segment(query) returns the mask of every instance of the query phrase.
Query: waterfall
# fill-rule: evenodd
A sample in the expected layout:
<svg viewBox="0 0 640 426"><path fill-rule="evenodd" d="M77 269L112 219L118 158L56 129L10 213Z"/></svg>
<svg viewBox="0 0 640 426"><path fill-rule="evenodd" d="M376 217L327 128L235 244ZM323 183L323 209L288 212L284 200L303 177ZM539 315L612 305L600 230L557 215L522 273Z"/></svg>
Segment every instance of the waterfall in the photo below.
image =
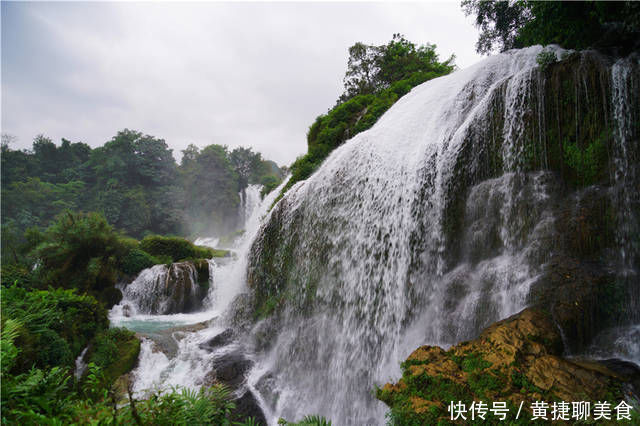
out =
<svg viewBox="0 0 640 426"><path fill-rule="evenodd" d="M240 222L246 226L247 223L250 219L253 213L260 204L261 202L261 195L262 185L258 184L250 184L239 193L240 199Z"/></svg>
<svg viewBox="0 0 640 426"><path fill-rule="evenodd" d="M636 105L638 101L634 99L640 91L640 82L634 80L633 65L630 60L621 59L612 66L612 100L614 120L614 165L615 199L617 204L618 222L617 243L620 248L620 269L625 280L633 281L635 285L629 287L631 291L627 300L633 305L626 311L635 313L634 321L640 321L640 283L638 283L638 266L640 262L640 217L637 213L640 209L640 171L638 165L640 161L640 148L637 143L640 135L637 125L637 118L640 113Z"/></svg>
<svg viewBox="0 0 640 426"><path fill-rule="evenodd" d="M616 254L617 280L625 290L623 297L626 316L622 318L622 324L602 331L595 339L587 352L593 357L602 358L618 358L640 364L640 193L640 132L637 125L640 112L637 96L640 91L640 81L637 76L639 65L628 59L620 59L613 65L611 73L611 92L614 122L613 198L617 213L616 244L619 248Z"/></svg>
<svg viewBox="0 0 640 426"><path fill-rule="evenodd" d="M211 384L210 374L216 362L230 348L214 351L202 347L208 341L223 332L227 326L222 315L234 299L240 294L247 291L246 282L247 254L250 244L254 239L261 221L285 182L258 204L261 187L251 185L247 188L245 234L234 244L235 257L218 259L209 261L209 289L205 295L181 291L176 294L170 290L172 276L181 275L186 289L200 289L197 272L193 266L187 262L170 266L158 265L142 271L134 281L123 289L123 301L110 311L111 325L124 326L139 332L143 335L138 365L132 372L134 394L141 399L153 392L165 391L174 386L194 388ZM185 310L175 309L179 304L184 308L187 295L195 295L200 302L198 309L186 309L186 315Z"/></svg>
<svg viewBox="0 0 640 426"><path fill-rule="evenodd" d="M123 295L123 299L118 306L117 311L125 316L131 316L137 314L152 314L157 315L189 312L196 311L202 308L202 299L206 296L209 283L201 283L195 266L190 262L181 262L168 265L156 265L141 272L133 282L121 288Z"/></svg>
<svg viewBox="0 0 640 426"><path fill-rule="evenodd" d="M547 265L563 243L555 241L560 212L572 199L553 167L563 161L562 140L553 140L554 130L546 124L561 114L562 107L546 108L553 90L535 61L542 48L536 46L492 56L469 68L423 83L399 100L370 130L360 133L335 150L310 178L293 186L274 209L251 247L248 281L254 292L254 306L261 319L252 331L260 360L250 382L261 394L273 418L298 419L307 414L321 414L342 425L384 423L386 407L372 396L373 388L400 375L399 363L421 343L447 346L476 336L482 328L529 305L532 288L549 279ZM597 56L577 56L577 66L613 74L615 97L638 97L629 84L628 66L611 67ZM618 127L616 141L623 162L638 158L621 151L637 145L637 137L626 137L628 112L623 101L613 115ZM626 200L637 195L637 178L633 177L636 192L621 191L620 203L632 203L637 214L637 198ZM616 181L627 182L630 164L619 164ZM571 123L576 140L588 132ZM583 89L576 88L576 116L580 105ZM569 53L551 46L560 58ZM608 109L608 100L593 107ZM624 230L621 245L630 237Z"/></svg>

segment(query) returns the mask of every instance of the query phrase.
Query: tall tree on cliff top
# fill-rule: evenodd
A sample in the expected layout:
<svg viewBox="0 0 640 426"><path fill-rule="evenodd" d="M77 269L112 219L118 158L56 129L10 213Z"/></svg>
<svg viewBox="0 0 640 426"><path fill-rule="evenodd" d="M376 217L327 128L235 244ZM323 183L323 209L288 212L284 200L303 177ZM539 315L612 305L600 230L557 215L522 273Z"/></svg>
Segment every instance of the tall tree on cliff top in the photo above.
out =
<svg viewBox="0 0 640 426"><path fill-rule="evenodd" d="M443 62L439 62L437 53L435 51L436 45L428 43L423 45L417 45L407 40L400 34L394 34L392 40L382 46L369 45L359 42L349 48L349 57L344 80L345 90L339 100L339 104L358 95L375 93L388 87L394 82L405 79L418 72L442 75L449 72L453 69L454 55Z"/></svg>

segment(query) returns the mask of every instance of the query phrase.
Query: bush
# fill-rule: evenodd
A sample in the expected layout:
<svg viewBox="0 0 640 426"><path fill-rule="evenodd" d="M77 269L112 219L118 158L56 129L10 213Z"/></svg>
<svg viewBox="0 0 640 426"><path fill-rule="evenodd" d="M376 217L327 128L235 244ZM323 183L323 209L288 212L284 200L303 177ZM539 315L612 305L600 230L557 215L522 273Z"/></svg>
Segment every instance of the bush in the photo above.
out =
<svg viewBox="0 0 640 426"><path fill-rule="evenodd" d="M153 235L144 238L140 243L140 248L146 252L154 256L167 256L171 258L173 262L191 259L210 258L214 256L214 250L209 248L194 245L184 238Z"/></svg>
<svg viewBox="0 0 640 426"><path fill-rule="evenodd" d="M542 71L545 71L548 66L554 63L558 60L555 52L548 50L543 50L536 56L536 61L540 67Z"/></svg>
<svg viewBox="0 0 640 426"><path fill-rule="evenodd" d="M157 264L165 263L159 259L142 250L136 248L129 251L124 257L121 262L121 269L125 274L132 275L137 275L141 271Z"/></svg>
<svg viewBox="0 0 640 426"><path fill-rule="evenodd" d="M135 337L135 333L129 330L122 328L111 328L100 333L96 336L89 354L88 355L89 362L94 364L101 369L104 375L105 383L110 386L117 378L133 369L137 361L140 350L140 341Z"/></svg>
<svg viewBox="0 0 640 426"><path fill-rule="evenodd" d="M97 333L108 326L107 310L92 296L75 294L74 290L55 289L31 291L15 286L1 288L3 321L13 320L21 324L15 339L15 345L21 354L16 360L15 373L27 372L34 365L39 368L55 366L72 367L74 359Z"/></svg>
<svg viewBox="0 0 640 426"><path fill-rule="evenodd" d="M21 287L30 288L34 283L33 274L26 266L18 264L10 263L8 264L3 264L0 273L1 284L5 286L10 286L15 283Z"/></svg>
<svg viewBox="0 0 640 426"><path fill-rule="evenodd" d="M118 265L118 260L124 257L131 245L127 240L122 238L107 222L104 217L96 213L80 213L64 212L46 231L44 241L37 248L33 254L41 261L38 278L47 286L73 288L89 293L97 297L106 289L115 285L119 274Z"/></svg>
<svg viewBox="0 0 640 426"><path fill-rule="evenodd" d="M260 182L263 187L260 194L262 198L263 198L277 187L281 183L281 179L274 175L267 175L262 177Z"/></svg>

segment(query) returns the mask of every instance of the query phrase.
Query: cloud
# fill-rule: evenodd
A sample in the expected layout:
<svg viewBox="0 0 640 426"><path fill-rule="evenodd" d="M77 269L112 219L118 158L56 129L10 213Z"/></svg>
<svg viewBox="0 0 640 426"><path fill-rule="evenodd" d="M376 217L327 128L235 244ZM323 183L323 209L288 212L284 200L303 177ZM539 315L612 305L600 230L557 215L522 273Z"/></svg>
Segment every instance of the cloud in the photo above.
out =
<svg viewBox="0 0 640 426"><path fill-rule="evenodd" d="M176 152L193 143L202 147L211 143L251 147L282 164L287 164L306 151L306 131L315 118L333 105L340 92L349 46L357 41L382 44L398 31L417 43L435 42L442 59L455 52L460 66L467 66L479 59L473 50L477 32L462 14L457 3L187 3L110 3L3 3L2 11L2 130L17 136L21 147L28 147L36 134L43 133L57 140L63 137L99 146L126 127L164 138Z"/></svg>

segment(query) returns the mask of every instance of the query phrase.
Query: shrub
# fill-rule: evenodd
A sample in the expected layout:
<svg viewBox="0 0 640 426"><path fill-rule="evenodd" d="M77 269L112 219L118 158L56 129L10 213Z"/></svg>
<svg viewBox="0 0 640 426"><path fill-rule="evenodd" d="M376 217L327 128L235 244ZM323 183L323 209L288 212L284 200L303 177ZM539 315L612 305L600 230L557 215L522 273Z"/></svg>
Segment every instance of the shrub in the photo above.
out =
<svg viewBox="0 0 640 426"><path fill-rule="evenodd" d="M165 256L170 257L173 262L190 259L211 258L215 253L213 249L194 245L185 238L153 235L144 238L140 243L140 248L146 252L156 257Z"/></svg>
<svg viewBox="0 0 640 426"><path fill-rule="evenodd" d="M540 67L543 72L547 69L548 66L554 63L558 60L557 56L555 52L550 50L543 50L536 56L536 61Z"/></svg>
<svg viewBox="0 0 640 426"><path fill-rule="evenodd" d="M106 384L111 385L117 378L133 369L137 361L140 350L140 341L135 337L135 333L129 330L122 328L111 328L100 333L96 336L89 354L88 355L89 362L94 364L102 370Z"/></svg>
<svg viewBox="0 0 640 426"><path fill-rule="evenodd" d="M119 274L118 265L118 259L122 258L130 248L130 244L119 235L106 221L104 217L96 213L84 214L80 213L64 212L46 231L44 241L37 248L34 253L41 263L39 278L44 285L56 287L75 288L81 291L85 291L97 297L106 289L115 285Z"/></svg>
<svg viewBox="0 0 640 426"><path fill-rule="evenodd" d="M263 198L273 190L281 183L281 179L274 175L266 175L262 177L260 182L263 187L260 194L262 198Z"/></svg>
<svg viewBox="0 0 640 426"><path fill-rule="evenodd" d="M22 355L16 359L15 373L25 372L34 365L38 367L59 366L71 367L74 359L97 333L108 326L107 311L94 297L86 295L77 295L74 290L55 289L31 291L16 286L2 287L2 310L3 320L17 321L21 324L14 343Z"/></svg>
<svg viewBox="0 0 640 426"><path fill-rule="evenodd" d="M124 257L121 262L121 270L128 275L137 275L141 271L163 262L159 259L142 250L136 248L129 251Z"/></svg>

